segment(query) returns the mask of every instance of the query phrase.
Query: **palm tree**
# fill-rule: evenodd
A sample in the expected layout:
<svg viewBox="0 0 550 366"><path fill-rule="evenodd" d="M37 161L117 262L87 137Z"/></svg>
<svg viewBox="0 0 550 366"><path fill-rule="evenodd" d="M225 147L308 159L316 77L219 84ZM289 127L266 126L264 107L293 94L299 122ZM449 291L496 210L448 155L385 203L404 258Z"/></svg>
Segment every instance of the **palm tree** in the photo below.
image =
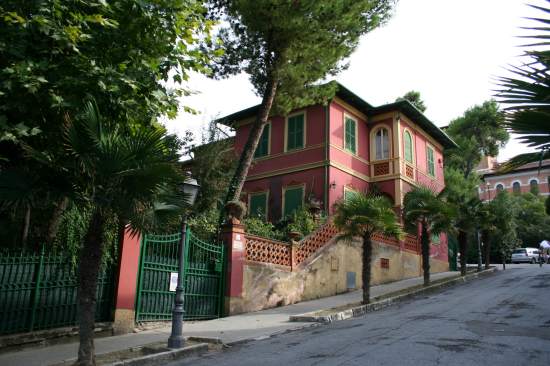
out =
<svg viewBox="0 0 550 366"><path fill-rule="evenodd" d="M454 216L452 208L443 201L434 191L427 187L417 187L407 193L404 198L403 207L403 215L406 226L412 230L417 229L419 224L421 229L421 244L424 284L426 286L430 284L430 235L442 233L451 229L451 221Z"/></svg>
<svg viewBox="0 0 550 366"><path fill-rule="evenodd" d="M355 237L361 237L363 250L362 261L362 272L363 304L368 304L370 301L370 291L372 248L372 236L377 233L397 238L401 238L403 234L391 203L386 197L380 195L357 193L346 200L342 200L335 205L335 211L334 224L341 232L340 237L346 240L351 240Z"/></svg>
<svg viewBox="0 0 550 366"><path fill-rule="evenodd" d="M530 47L534 46L539 48L527 50L523 56L529 60L520 67L513 67L509 70L516 76L510 77L503 77L499 78L500 88L496 95L502 103L511 105L505 109L507 110L507 125L511 132L521 135L520 140L529 146L536 148L539 152L521 154L508 161L501 167L501 171L508 171L529 162L539 161L550 157L550 50L548 50L550 36L547 32L524 37L522 38L538 39L542 41L525 46ZM530 30L549 32L550 18L529 18L532 20L543 25L542 27L531 27ZM546 15L550 14L550 9L538 6L530 5L532 7L541 11Z"/></svg>
<svg viewBox="0 0 550 366"><path fill-rule="evenodd" d="M168 185L174 186L182 180L176 165L178 158L169 148L167 137L162 129L137 125L132 128L124 130L113 123L108 123L103 120L94 102L87 102L82 115L73 122L68 117L64 130L64 159L52 159L44 153L31 151L31 155L37 160L47 165L50 161L63 162L63 170L72 187L71 195L77 205L92 207L92 213L88 228L84 236L79 261L78 296L79 316L78 314L80 342L77 365L95 365L93 334L97 281L103 254L104 240L103 236L104 226L108 217L115 215L125 222L130 221L133 225L143 223L139 218L146 216L155 208L155 198L159 197L159 190ZM164 209L172 207L168 204L161 204Z"/></svg>

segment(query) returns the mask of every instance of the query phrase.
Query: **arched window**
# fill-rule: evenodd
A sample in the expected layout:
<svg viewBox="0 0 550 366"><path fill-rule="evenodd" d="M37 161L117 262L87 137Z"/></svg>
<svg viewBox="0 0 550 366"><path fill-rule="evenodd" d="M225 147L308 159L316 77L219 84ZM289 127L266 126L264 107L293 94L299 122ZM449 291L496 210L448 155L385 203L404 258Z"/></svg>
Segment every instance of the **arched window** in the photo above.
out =
<svg viewBox="0 0 550 366"><path fill-rule="evenodd" d="M538 181L536 179L532 179L531 181L530 179L530 192L534 194L538 194L539 192Z"/></svg>
<svg viewBox="0 0 550 366"><path fill-rule="evenodd" d="M504 190L504 186L502 184L498 184L497 183L496 188L497 193L499 193L503 191Z"/></svg>
<svg viewBox="0 0 550 366"><path fill-rule="evenodd" d="M389 136L387 128L381 128L376 132L375 137L375 160L389 159Z"/></svg>
<svg viewBox="0 0 550 366"><path fill-rule="evenodd" d="M406 161L410 163L413 163L413 150L412 137L409 131L405 131L404 134L404 156Z"/></svg>
<svg viewBox="0 0 550 366"><path fill-rule="evenodd" d="M518 182L514 182L512 186L513 192L514 193L519 194L521 191L520 183Z"/></svg>

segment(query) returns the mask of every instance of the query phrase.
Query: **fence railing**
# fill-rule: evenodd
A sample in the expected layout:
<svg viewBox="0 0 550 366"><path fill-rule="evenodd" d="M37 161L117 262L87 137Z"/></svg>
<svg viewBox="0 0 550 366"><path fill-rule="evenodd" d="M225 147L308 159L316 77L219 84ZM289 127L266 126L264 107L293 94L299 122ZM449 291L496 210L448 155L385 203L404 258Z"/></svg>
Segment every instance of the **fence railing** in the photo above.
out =
<svg viewBox="0 0 550 366"><path fill-rule="evenodd" d="M77 268L66 256L52 253L45 253L43 249L41 253L7 252L0 252L0 334L8 334L75 325L77 321ZM112 321L112 307L114 287L114 269L109 267L102 270L99 277L97 289L96 321Z"/></svg>

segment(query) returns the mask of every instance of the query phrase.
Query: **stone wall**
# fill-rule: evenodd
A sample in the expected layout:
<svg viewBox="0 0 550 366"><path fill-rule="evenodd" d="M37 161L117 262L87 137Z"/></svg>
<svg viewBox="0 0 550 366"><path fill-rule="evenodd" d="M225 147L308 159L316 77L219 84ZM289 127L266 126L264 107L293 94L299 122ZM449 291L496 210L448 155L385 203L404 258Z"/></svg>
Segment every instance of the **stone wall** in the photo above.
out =
<svg viewBox="0 0 550 366"><path fill-rule="evenodd" d="M228 298L227 309L231 315L287 305L303 301L330 296L362 288L361 273L362 266L361 261L362 252L361 242L357 240L352 242L332 240L307 261L303 263L292 271L287 267L273 264L245 261L243 271L243 283L241 296ZM372 285L380 284L422 275L420 255L412 252L401 250L397 247L381 243L373 242ZM432 259L432 273L448 270L448 263ZM348 276L355 276L355 286L348 289ZM382 268L382 259L387 260L388 268Z"/></svg>

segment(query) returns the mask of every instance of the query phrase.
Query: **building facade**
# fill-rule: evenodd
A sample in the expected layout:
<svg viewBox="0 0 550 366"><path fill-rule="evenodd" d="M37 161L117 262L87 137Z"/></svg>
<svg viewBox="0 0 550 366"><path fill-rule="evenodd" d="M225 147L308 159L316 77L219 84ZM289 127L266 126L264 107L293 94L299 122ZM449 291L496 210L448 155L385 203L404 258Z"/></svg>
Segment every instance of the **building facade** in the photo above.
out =
<svg viewBox="0 0 550 366"><path fill-rule="evenodd" d="M479 188L479 198L485 201L494 199L498 193L505 190L511 193L525 193L530 192L544 197L549 195L550 187L550 158L541 162L535 162L523 165L507 173L498 173L498 165L495 159L491 157L484 157L477 171L482 178L482 183Z"/></svg>
<svg viewBox="0 0 550 366"><path fill-rule="evenodd" d="M333 212L334 203L353 192L364 192L374 188L390 198L397 210L401 208L404 195L415 186L424 185L439 191L444 187L443 164L443 149L456 146L454 142L409 102L405 101L374 107L344 87L340 85L336 95L327 105L314 105L295 110L285 116L272 116L263 133L245 183L241 199L248 204L250 214L261 215L273 222L283 218L297 208L309 202L321 202L321 207L329 214ZM244 147L259 105L227 116L218 121L235 128L235 151L240 153ZM442 258L447 256L446 238L442 234L440 250Z"/></svg>

